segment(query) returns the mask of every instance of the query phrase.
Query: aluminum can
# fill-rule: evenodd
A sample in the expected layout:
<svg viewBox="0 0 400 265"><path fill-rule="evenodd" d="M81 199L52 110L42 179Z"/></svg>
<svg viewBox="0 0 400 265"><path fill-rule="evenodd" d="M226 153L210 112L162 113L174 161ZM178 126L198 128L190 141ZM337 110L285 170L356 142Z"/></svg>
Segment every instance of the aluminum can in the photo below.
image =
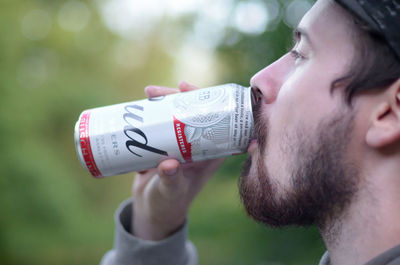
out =
<svg viewBox="0 0 400 265"><path fill-rule="evenodd" d="M251 89L235 84L226 84L192 91L96 108L83 111L80 116L75 126L75 144L78 157L83 166L96 178L121 174L133 171L140 171L155 167L162 161L168 158L174 158L183 163L229 156L246 152L253 133L254 124L252 110Z"/></svg>

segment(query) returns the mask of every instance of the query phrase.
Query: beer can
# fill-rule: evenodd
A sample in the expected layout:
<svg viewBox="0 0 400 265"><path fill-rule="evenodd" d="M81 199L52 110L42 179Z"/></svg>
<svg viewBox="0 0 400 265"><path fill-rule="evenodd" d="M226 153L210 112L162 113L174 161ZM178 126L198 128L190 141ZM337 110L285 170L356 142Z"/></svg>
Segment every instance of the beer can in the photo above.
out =
<svg viewBox="0 0 400 265"><path fill-rule="evenodd" d="M75 126L75 144L78 157L83 166L96 178L116 175L133 171L140 171L155 167L162 161L169 158L173 158L184 163L229 156L246 152L253 133L253 123L251 89L235 84L222 85L185 92L91 109L82 112Z"/></svg>

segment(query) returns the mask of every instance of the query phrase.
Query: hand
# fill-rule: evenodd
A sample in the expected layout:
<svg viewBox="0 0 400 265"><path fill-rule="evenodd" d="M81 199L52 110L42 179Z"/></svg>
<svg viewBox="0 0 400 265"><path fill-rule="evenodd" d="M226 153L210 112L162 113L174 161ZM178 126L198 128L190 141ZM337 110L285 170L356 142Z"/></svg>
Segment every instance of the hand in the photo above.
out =
<svg viewBox="0 0 400 265"><path fill-rule="evenodd" d="M132 224L132 233L136 236L148 240L161 240L172 234L184 224L190 204L203 187L207 181L212 176L222 163L224 159L217 159L186 164L180 164L176 159L169 159L160 163L157 168L137 173L133 186L134 210L134 216ZM146 87L145 92L148 97L155 97L175 93L193 90L198 88L185 82L180 82L179 89L152 86Z"/></svg>

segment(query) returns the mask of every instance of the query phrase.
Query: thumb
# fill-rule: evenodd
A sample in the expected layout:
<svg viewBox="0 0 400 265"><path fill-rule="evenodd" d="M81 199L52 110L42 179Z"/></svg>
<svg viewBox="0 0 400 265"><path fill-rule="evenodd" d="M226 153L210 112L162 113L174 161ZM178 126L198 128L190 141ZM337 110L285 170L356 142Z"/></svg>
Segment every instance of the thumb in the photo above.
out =
<svg viewBox="0 0 400 265"><path fill-rule="evenodd" d="M165 186L172 186L179 185L180 180L183 176L180 164L177 160L173 159L167 159L169 160L162 161L159 165L157 169L158 169L158 174L161 181Z"/></svg>

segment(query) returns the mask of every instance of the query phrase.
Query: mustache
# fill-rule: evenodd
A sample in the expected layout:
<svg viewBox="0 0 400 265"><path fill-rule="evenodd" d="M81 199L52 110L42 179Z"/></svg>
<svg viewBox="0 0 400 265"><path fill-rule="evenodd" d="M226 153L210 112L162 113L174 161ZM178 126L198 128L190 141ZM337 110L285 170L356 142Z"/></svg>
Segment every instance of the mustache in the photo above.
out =
<svg viewBox="0 0 400 265"><path fill-rule="evenodd" d="M254 102L253 107L254 130L254 133L253 138L256 139L259 146L262 147L261 150L262 154L264 152L264 148L267 140L268 130L268 126L269 122L268 121L268 117L263 117L262 110L262 100L257 100L259 101Z"/></svg>

